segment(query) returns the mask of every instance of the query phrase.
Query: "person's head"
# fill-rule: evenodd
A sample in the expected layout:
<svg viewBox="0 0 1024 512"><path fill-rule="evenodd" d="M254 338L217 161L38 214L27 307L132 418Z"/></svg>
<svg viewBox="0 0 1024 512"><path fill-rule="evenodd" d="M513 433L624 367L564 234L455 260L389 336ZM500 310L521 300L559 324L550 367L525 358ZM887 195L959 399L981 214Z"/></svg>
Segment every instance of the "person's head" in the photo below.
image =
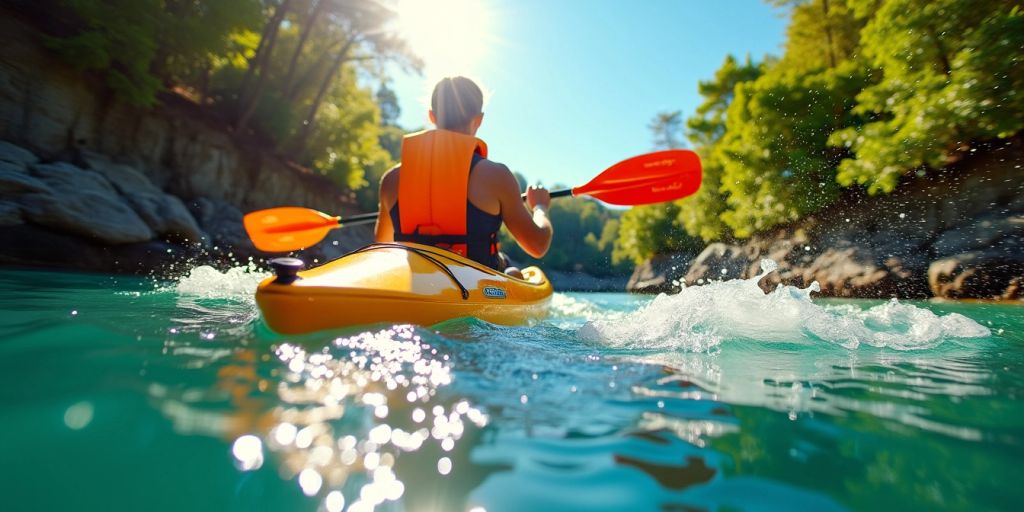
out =
<svg viewBox="0 0 1024 512"><path fill-rule="evenodd" d="M444 78L438 82L433 91L431 99L431 109L429 113L430 120L440 129L460 132L475 135L482 121L483 94L479 86L469 79L462 76Z"/></svg>

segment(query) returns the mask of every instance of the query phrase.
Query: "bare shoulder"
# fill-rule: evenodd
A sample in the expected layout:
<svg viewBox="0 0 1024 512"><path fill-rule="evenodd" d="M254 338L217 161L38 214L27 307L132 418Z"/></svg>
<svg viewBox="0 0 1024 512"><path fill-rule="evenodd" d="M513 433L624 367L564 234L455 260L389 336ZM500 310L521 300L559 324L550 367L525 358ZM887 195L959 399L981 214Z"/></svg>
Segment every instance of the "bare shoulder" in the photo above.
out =
<svg viewBox="0 0 1024 512"><path fill-rule="evenodd" d="M401 165L400 164L393 167L384 173L381 178L381 185L397 182Z"/></svg>
<svg viewBox="0 0 1024 512"><path fill-rule="evenodd" d="M399 173L400 169L400 165L396 165L396 166L387 171L382 175L380 183L380 198L390 198L397 197Z"/></svg>
<svg viewBox="0 0 1024 512"><path fill-rule="evenodd" d="M484 159L477 164L474 169L474 174L478 173L490 186L502 188L506 188L511 187L518 191L518 183L515 177L509 168L503 164Z"/></svg>

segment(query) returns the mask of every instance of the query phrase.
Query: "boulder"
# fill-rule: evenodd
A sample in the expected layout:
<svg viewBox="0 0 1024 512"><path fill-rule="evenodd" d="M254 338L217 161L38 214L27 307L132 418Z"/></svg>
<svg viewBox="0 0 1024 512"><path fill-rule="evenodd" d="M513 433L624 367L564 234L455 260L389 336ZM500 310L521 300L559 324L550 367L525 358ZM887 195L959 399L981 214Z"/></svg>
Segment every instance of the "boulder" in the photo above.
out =
<svg viewBox="0 0 1024 512"><path fill-rule="evenodd" d="M211 244L220 249L234 250L246 254L254 254L256 251L244 230L242 220L243 214L238 208L224 201L203 197L199 197L189 202L189 208L194 214L201 228L207 235Z"/></svg>
<svg viewBox="0 0 1024 512"><path fill-rule="evenodd" d="M25 149L5 141L0 141L0 162L9 163L22 168L26 167L39 161L37 157L32 153Z"/></svg>
<svg viewBox="0 0 1024 512"><path fill-rule="evenodd" d="M888 269L875 263L874 258L868 251L852 247L841 249L828 249L816 258L809 266L793 270L794 273L799 273L804 285L817 281L822 294L837 297L887 297L897 295L893 286L893 278Z"/></svg>
<svg viewBox="0 0 1024 512"><path fill-rule="evenodd" d="M679 279L684 273L691 255L683 253L657 255L637 266L625 285L627 291L635 293L655 294L662 293L674 293L679 291L680 287Z"/></svg>
<svg viewBox="0 0 1024 512"><path fill-rule="evenodd" d="M995 248L987 250L971 252L952 256L935 261L928 268L928 281L932 292L935 296L947 298L964 298L968 297L989 298L1005 298L1010 299L1019 297L1021 284L1024 280L1024 261L1020 257L1020 253L1013 254L1000 248Z"/></svg>
<svg viewBox="0 0 1024 512"><path fill-rule="evenodd" d="M91 169L105 177L117 189L127 202L152 230L161 236L184 242L204 243L206 238L195 219L180 199L164 192L150 181L150 179L132 167L114 163L104 157L92 154L87 154L83 157Z"/></svg>
<svg viewBox="0 0 1024 512"><path fill-rule="evenodd" d="M751 276L750 271L753 267L757 271L760 259L755 248L750 246L748 251L743 247L721 243L714 243L709 245L699 254L685 274L686 285L702 284L712 280L728 280L742 278Z"/></svg>
<svg viewBox="0 0 1024 512"><path fill-rule="evenodd" d="M111 244L121 244L149 241L155 236L148 226L123 199L107 179L94 172L81 169L66 163L36 164L30 167L31 173L48 187L48 191L23 194L18 198L25 219L38 225L83 236Z"/></svg>
<svg viewBox="0 0 1024 512"><path fill-rule="evenodd" d="M48 193L52 192L48 186L42 181L30 175L28 169L13 163L6 161L0 161L0 194L6 197L11 197L28 192L35 192Z"/></svg>

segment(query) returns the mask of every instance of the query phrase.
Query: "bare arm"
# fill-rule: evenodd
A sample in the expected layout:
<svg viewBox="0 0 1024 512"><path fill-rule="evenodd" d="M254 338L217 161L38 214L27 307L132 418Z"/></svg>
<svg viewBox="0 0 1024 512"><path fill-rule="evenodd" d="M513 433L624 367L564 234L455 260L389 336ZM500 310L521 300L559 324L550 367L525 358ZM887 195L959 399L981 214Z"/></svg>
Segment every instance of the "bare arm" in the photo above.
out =
<svg viewBox="0 0 1024 512"><path fill-rule="evenodd" d="M378 216L375 228L375 242L379 243L390 242L394 242L394 229L389 212L390 205L394 204L397 193L398 172L397 168L393 168L384 174L381 180L379 192L379 209Z"/></svg>
<svg viewBox="0 0 1024 512"><path fill-rule="evenodd" d="M525 205L520 195L518 182L506 166L501 166L495 181L496 193L500 203L503 220L510 232L526 253L536 258L542 257L549 250L554 230L547 216L547 207L551 198L545 189L530 187L527 192L528 199Z"/></svg>

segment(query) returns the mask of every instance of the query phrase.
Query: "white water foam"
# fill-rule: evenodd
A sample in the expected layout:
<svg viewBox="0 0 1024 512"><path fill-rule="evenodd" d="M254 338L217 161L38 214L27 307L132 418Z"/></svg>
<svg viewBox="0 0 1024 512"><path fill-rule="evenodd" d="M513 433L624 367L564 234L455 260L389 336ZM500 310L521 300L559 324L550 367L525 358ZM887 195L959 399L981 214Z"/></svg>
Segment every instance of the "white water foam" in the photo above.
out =
<svg viewBox="0 0 1024 512"><path fill-rule="evenodd" d="M579 318L588 320L603 319L607 320L608 312L603 310L600 306L582 298L577 298L561 293L554 293L552 297L551 306L551 316L556 317L564 317Z"/></svg>
<svg viewBox="0 0 1024 512"><path fill-rule="evenodd" d="M725 340L733 339L810 344L826 342L852 349L862 344L899 350L928 349L947 340L990 336L989 330L966 317L954 313L939 317L930 311L894 300L865 310L852 306L832 306L815 304L809 296L820 289L816 282L804 289L780 285L767 295L756 284L778 266L771 260L761 260L761 274L750 279L712 282L702 286L685 287L676 295L660 295L643 308L624 317L593 319L580 329L580 335L586 339L614 346L650 349L661 348L700 352L712 351Z"/></svg>
<svg viewBox="0 0 1024 512"><path fill-rule="evenodd" d="M179 294L202 298L217 299L230 299L242 301L251 300L259 282L271 274L260 270L254 264L244 266L234 267L222 272L211 266L203 265L191 269L188 274L181 277L171 285L171 289Z"/></svg>

